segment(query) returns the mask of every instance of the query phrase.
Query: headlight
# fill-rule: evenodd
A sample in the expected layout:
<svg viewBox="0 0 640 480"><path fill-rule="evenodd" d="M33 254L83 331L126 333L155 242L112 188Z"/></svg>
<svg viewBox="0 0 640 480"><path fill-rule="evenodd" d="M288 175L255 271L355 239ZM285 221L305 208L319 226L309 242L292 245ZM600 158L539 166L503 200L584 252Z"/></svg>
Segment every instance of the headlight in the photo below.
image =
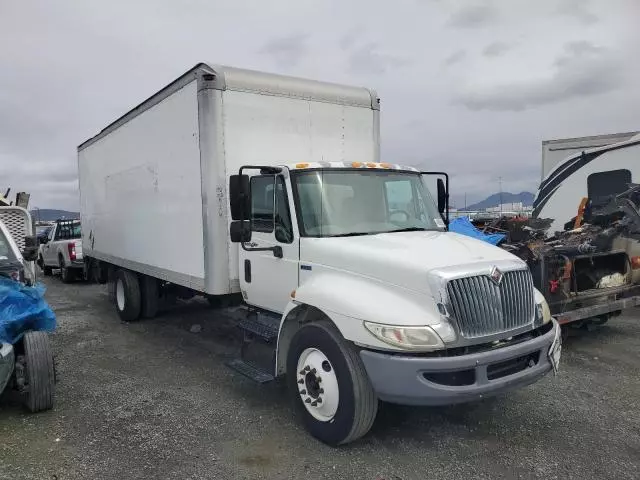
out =
<svg viewBox="0 0 640 480"><path fill-rule="evenodd" d="M405 349L420 350L434 350L444 348L443 342L433 329L427 326L397 326L373 323L364 321L364 325L367 330L380 340L391 345Z"/></svg>
<svg viewBox="0 0 640 480"><path fill-rule="evenodd" d="M536 325L543 325L551 321L551 315L549 307L546 301L544 298L541 302L536 304Z"/></svg>

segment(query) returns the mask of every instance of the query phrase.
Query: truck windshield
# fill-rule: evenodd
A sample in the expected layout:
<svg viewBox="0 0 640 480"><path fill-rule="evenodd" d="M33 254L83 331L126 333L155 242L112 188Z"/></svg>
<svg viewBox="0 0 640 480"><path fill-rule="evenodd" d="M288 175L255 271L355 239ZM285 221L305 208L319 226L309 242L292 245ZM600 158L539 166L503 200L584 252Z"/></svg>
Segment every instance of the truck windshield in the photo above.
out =
<svg viewBox="0 0 640 480"><path fill-rule="evenodd" d="M296 172L292 175L301 234L305 236L318 237L363 235L403 231L432 230L444 230L444 224L435 204L422 178L419 173L375 170L312 170Z"/></svg>

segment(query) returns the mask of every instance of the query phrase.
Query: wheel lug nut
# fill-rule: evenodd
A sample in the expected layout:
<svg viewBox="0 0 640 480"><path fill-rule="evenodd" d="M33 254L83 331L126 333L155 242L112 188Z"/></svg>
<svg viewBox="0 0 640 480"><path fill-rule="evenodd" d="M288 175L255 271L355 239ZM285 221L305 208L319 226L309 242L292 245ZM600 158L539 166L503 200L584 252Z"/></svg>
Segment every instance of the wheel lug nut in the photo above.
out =
<svg viewBox="0 0 640 480"><path fill-rule="evenodd" d="M310 367L309 366L305 366L304 369L305 371L309 371L310 369Z"/></svg>
<svg viewBox="0 0 640 480"><path fill-rule="evenodd" d="M323 394L324 392L324 391L321 387L318 392L319 394Z"/></svg>
<svg viewBox="0 0 640 480"><path fill-rule="evenodd" d="M322 398L319 397L316 401L318 403L322 403Z"/></svg>
<svg viewBox="0 0 640 480"><path fill-rule="evenodd" d="M311 373L315 374L317 371L315 368L312 368L311 371Z"/></svg>
<svg viewBox="0 0 640 480"><path fill-rule="evenodd" d="M300 375L304 375L305 374L305 370L304 369L299 372Z"/></svg>
<svg viewBox="0 0 640 480"><path fill-rule="evenodd" d="M305 380L302 379L298 380L298 382L299 384L303 384L305 382L303 381Z"/></svg>
<svg viewBox="0 0 640 480"><path fill-rule="evenodd" d="M311 403L311 399L309 398L308 397L305 401L305 403Z"/></svg>
<svg viewBox="0 0 640 480"><path fill-rule="evenodd" d="M313 407L317 406L318 402L316 401L315 401L311 403L311 406L315 406Z"/></svg>

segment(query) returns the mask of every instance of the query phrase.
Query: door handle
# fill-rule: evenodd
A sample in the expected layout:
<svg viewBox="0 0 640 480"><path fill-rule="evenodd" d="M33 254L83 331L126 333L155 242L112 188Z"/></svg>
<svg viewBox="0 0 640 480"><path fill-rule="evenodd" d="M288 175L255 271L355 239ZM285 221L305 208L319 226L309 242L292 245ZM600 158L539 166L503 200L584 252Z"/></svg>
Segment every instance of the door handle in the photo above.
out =
<svg viewBox="0 0 640 480"><path fill-rule="evenodd" d="M251 264L250 260L246 259L244 261L244 268L245 282L247 283L251 283Z"/></svg>

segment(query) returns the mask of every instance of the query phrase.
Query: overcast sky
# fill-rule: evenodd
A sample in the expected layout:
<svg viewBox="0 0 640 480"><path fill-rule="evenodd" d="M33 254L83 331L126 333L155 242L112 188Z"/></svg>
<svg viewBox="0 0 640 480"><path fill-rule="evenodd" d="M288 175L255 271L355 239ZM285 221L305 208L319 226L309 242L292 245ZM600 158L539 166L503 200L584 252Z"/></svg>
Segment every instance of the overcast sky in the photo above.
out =
<svg viewBox="0 0 640 480"><path fill-rule="evenodd" d="M233 0L140 0L64 1L0 0L0 187L32 192L31 207L78 209L76 146L113 120L200 61L216 63L376 88L382 99L382 151L384 161L444 169L453 174L452 191L454 198L480 199L498 190L498 176L503 176L503 191L535 190L540 178L541 139L640 130L639 0L393 0Z"/></svg>

